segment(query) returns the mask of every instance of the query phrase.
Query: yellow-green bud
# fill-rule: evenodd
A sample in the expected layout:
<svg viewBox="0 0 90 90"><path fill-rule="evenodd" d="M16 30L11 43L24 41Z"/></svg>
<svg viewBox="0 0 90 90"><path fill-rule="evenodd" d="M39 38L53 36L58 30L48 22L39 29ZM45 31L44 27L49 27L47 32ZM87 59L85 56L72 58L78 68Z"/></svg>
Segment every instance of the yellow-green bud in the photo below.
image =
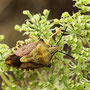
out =
<svg viewBox="0 0 90 90"><path fill-rule="evenodd" d="M48 15L49 14L49 10L45 9L43 12L44 15Z"/></svg>
<svg viewBox="0 0 90 90"><path fill-rule="evenodd" d="M54 22L55 24L59 24L59 20L58 19L54 19Z"/></svg>
<svg viewBox="0 0 90 90"><path fill-rule="evenodd" d="M28 11L30 10L27 10L23 11L23 14L29 16L27 17L32 18L32 16L30 12Z"/></svg>
<svg viewBox="0 0 90 90"><path fill-rule="evenodd" d="M15 30L19 30L18 31L20 30L20 26L19 25L15 25Z"/></svg>

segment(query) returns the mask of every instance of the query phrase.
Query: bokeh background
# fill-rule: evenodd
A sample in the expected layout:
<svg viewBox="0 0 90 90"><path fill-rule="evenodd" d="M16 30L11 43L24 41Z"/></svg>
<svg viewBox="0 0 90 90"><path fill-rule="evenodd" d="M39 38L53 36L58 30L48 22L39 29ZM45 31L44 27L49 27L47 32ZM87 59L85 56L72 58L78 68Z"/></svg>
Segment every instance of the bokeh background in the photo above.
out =
<svg viewBox="0 0 90 90"><path fill-rule="evenodd" d="M15 43L19 40L23 40L28 37L24 36L23 38L22 33L18 32L14 30L14 26L17 24L22 25L20 24L24 23L25 19L29 17L25 16L22 14L23 10L31 10L29 11L33 14L38 13L42 13L44 9L49 9L51 11L50 14L49 19L56 18L60 18L62 13L66 11L68 11L71 15L73 11L74 12L78 11L77 10L77 9L73 7L74 3L76 3L71 0L0 0L0 34L4 34L5 35L5 39L4 39L3 43L5 43L11 47L15 46Z"/></svg>

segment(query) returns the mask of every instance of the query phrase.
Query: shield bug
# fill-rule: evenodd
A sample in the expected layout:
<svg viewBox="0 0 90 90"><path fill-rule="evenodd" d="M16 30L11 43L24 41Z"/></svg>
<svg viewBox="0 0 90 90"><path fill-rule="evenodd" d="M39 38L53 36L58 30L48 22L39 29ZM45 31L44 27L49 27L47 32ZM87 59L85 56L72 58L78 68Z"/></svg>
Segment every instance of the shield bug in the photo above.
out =
<svg viewBox="0 0 90 90"><path fill-rule="evenodd" d="M55 46L51 46L45 43L43 39L41 39L37 42L28 43L28 44L22 46L19 48L7 58L5 62L6 64L11 66L14 67L24 69L28 69L26 70L31 69L35 69L40 68L46 66L48 67L51 66L51 61L52 55L56 52L58 48Z"/></svg>
<svg viewBox="0 0 90 90"><path fill-rule="evenodd" d="M28 70L31 69L35 69L43 67L50 67L51 65L51 60L53 56L56 52L59 52L65 54L65 53L61 51L57 51L59 50L58 44L59 42L62 37L60 37L59 41L58 40L57 45L53 46L50 46L48 43L47 45L43 39L41 39L36 42L32 42L24 45L19 48L9 56L8 57L5 62L6 64L10 66L15 67L18 69L24 69ZM48 42L49 43L52 38L55 37L60 30L60 29L59 27L58 31L57 31L52 35L51 36ZM63 37L64 32L62 35ZM69 56L71 55L66 54Z"/></svg>

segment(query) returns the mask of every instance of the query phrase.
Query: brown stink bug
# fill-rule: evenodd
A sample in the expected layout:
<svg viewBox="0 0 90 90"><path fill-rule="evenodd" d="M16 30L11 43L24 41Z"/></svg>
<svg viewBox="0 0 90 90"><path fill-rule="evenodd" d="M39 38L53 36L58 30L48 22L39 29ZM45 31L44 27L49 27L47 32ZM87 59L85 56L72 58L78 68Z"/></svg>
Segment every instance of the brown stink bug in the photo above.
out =
<svg viewBox="0 0 90 90"><path fill-rule="evenodd" d="M51 61L52 55L56 52L58 48L55 46L49 46L49 45L45 43L43 39L41 39L37 42L34 42L24 45L18 49L7 58L5 62L6 64L17 68L25 69L29 70L27 69L35 69L40 68L46 66L48 67L51 66Z"/></svg>
<svg viewBox="0 0 90 90"><path fill-rule="evenodd" d="M19 48L9 56L8 57L5 62L7 65L14 67L18 69L25 69L27 70L31 69L35 69L43 67L50 67L51 65L51 60L53 55L57 52L59 52L65 54L64 52L60 51L58 51L59 48L58 47L58 43L60 40L59 41L58 40L57 45L53 46L51 46L45 43L46 42L42 39L41 39L36 42L31 42L22 46ZM60 29L59 27L58 31L57 31L52 35L51 36L49 41L47 42L49 43L51 39L51 38L55 37L60 30ZM71 55L66 54L69 56ZM61 39L63 37L59 38Z"/></svg>

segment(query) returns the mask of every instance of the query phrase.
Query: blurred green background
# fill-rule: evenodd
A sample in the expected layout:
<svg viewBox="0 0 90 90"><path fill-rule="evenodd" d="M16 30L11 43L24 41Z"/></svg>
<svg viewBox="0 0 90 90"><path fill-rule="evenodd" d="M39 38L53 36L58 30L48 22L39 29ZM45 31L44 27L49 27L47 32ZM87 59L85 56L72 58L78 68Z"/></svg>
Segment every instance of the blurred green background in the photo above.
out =
<svg viewBox="0 0 90 90"><path fill-rule="evenodd" d="M49 18L60 18L61 14L66 11L67 11L71 14L72 12L76 12L78 10L75 8L73 8L74 2L71 0L0 0L0 34L4 34L5 35L5 39L4 39L3 43L5 43L11 47L15 46L15 43L19 40L23 40L28 37L24 36L23 38L22 33L18 32L14 30L14 26L17 24L18 24L22 25L20 24L24 23L25 19L29 17L25 16L22 14L23 10L31 10L29 11L33 14L38 13L43 13L41 12L45 9L49 9L51 11L50 14Z"/></svg>

